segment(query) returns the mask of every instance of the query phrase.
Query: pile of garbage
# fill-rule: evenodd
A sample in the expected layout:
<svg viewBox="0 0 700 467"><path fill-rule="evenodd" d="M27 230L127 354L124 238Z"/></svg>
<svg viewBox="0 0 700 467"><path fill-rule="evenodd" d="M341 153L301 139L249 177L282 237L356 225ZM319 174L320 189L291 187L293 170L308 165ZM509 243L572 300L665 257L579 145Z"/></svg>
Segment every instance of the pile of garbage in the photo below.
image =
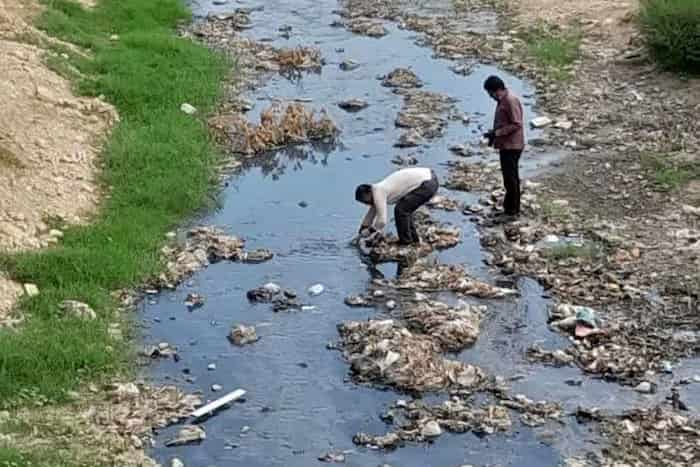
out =
<svg viewBox="0 0 700 467"><path fill-rule="evenodd" d="M404 97L403 107L395 120L395 125L399 128L411 130L422 138L429 140L442 136L448 124L448 112L454 109L455 100L447 96L435 92L411 89L407 90L398 90ZM410 83L415 75L406 75L410 72L406 70L399 74L395 71L386 78L384 82L399 83L405 86Z"/></svg>
<svg viewBox="0 0 700 467"><path fill-rule="evenodd" d="M508 431L512 425L508 411L505 407L492 404L479 407L462 398L454 396L438 405L429 405L421 401L397 401L381 418L397 427L386 435L376 436L360 432L353 437L353 443L364 446L385 449L394 449L406 441L415 442L426 442L431 441L441 436L444 431L455 433L465 433L471 431L480 435L488 435L498 432Z"/></svg>
<svg viewBox="0 0 700 467"><path fill-rule="evenodd" d="M443 351L450 352L458 352L471 345L475 342L479 334L479 327L481 318L486 310L486 306L461 303L453 307L441 302L430 300L414 302L404 306L402 317L406 322L409 329L429 336L439 344Z"/></svg>
<svg viewBox="0 0 700 467"><path fill-rule="evenodd" d="M320 49L316 47L308 47L301 46L294 48L285 48L275 50L272 58L280 67L283 70L295 69L296 70L319 69L323 66L323 61Z"/></svg>
<svg viewBox="0 0 700 467"><path fill-rule="evenodd" d="M272 283L268 283L264 285L248 291L246 295L249 301L253 303L271 303L274 312L293 310L299 310L303 308L302 304L298 299L298 295L294 290L288 289L282 289L279 285Z"/></svg>
<svg viewBox="0 0 700 467"><path fill-rule="evenodd" d="M338 326L345 358L350 362L353 375L356 381L391 386L403 391L423 392L450 389L475 389L486 380L484 373L477 367L460 362L446 359L442 356L440 347L436 341L424 335L413 333L396 320L370 320L368 321L347 321Z"/></svg>
<svg viewBox="0 0 700 467"><path fill-rule="evenodd" d="M501 180L500 167L497 162L489 163L482 162L470 163L462 161L452 161L449 165L449 178L445 186L452 190L471 192L491 192L501 187Z"/></svg>
<svg viewBox="0 0 700 467"><path fill-rule="evenodd" d="M218 136L220 142L226 145L233 153L252 156L290 145L307 143L313 141L333 142L340 131L323 109L318 117L313 111L309 111L301 103L291 103L284 107L280 104L275 103L261 113L259 125L255 125L251 123L241 114L220 115L210 120L210 125Z"/></svg>
<svg viewBox="0 0 700 467"><path fill-rule="evenodd" d="M650 466L654 465L674 467L691 466L700 462L700 419L682 415L669 408L659 406L649 409L637 409L619 416L600 416L601 428L609 445L603 448L603 454L611 460L606 466L622 465L639 466Z"/></svg>
<svg viewBox="0 0 700 467"><path fill-rule="evenodd" d="M446 211L450 212L457 211L462 209L462 203L446 196L436 195L427 203L427 207L431 209L437 209Z"/></svg>
<svg viewBox="0 0 700 467"><path fill-rule="evenodd" d="M407 68L397 68L382 78L382 86L394 88L398 91L402 89L408 89L419 88L423 86L423 83L413 71Z"/></svg>
<svg viewBox="0 0 700 467"><path fill-rule="evenodd" d="M521 421L526 425L532 427L541 426L551 420L559 420L563 413L559 403L544 401L533 401L521 394L513 396L500 395L500 404L508 408L521 413Z"/></svg>
<svg viewBox="0 0 700 467"><path fill-rule="evenodd" d="M367 36L375 38L379 38L388 34L387 30L381 22L376 20L364 17L359 17L348 20L344 25L353 33Z"/></svg>
<svg viewBox="0 0 700 467"><path fill-rule="evenodd" d="M213 263L225 260L249 263L259 263L267 261L273 257L273 253L266 249L259 249L248 251L244 251L244 241L237 237L228 235L223 231L214 227L202 226L191 229L187 234L185 245L167 246L163 247L162 254L166 263L165 270L155 280L151 281L150 285L157 288L174 288L185 278Z"/></svg>
<svg viewBox="0 0 700 467"><path fill-rule="evenodd" d="M462 266L458 265L435 264L425 261L418 261L403 271L402 275L397 279L383 282L388 287L403 290L414 290L428 292L435 292L448 290L481 298L501 298L513 295L517 295L517 291L490 285L468 276Z"/></svg>
<svg viewBox="0 0 700 467"><path fill-rule="evenodd" d="M424 211L420 210L414 214L414 220L421 244L406 246L399 244L399 239L395 236L375 236L360 240L360 248L364 255L368 256L374 263L390 262L406 260L411 260L428 255L436 250L442 250L454 247L461 241L461 232L459 228L447 225L437 221Z"/></svg>

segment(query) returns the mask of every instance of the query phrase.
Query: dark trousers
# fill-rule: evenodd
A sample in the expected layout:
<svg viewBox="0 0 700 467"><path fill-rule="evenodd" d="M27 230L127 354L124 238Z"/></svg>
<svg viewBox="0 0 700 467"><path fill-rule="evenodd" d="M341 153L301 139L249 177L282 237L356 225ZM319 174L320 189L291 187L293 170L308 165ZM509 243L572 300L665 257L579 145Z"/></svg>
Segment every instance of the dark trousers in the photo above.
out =
<svg viewBox="0 0 700 467"><path fill-rule="evenodd" d="M504 212L509 215L520 214L520 198L521 194L519 172L519 160L523 150L518 150L500 149L500 162L504 186L506 193L504 201Z"/></svg>
<svg viewBox="0 0 700 467"><path fill-rule="evenodd" d="M433 174L432 178L424 182L417 188L407 194L399 200L395 207L395 220L400 244L406 244L419 243L420 241L414 222L413 213L421 206L429 201L437 192L439 184L436 176Z"/></svg>

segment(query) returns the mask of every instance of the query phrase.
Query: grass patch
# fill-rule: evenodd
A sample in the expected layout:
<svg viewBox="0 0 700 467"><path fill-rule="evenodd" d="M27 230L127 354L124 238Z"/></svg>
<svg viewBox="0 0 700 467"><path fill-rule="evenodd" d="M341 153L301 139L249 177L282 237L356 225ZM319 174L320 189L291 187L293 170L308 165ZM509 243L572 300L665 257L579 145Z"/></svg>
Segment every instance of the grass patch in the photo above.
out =
<svg viewBox="0 0 700 467"><path fill-rule="evenodd" d="M677 159L670 155L647 154L642 157L642 165L650 174L658 191L667 192L676 191L692 180L700 179L700 163L696 161L684 160Z"/></svg>
<svg viewBox="0 0 700 467"><path fill-rule="evenodd" d="M41 294L20 304L28 319L18 332L0 331L0 406L26 405L37 396L50 402L64 399L67 391L86 381L127 369L130 354L108 337L108 325L114 318L114 304L109 294L111 290L136 285L159 270L159 251L164 233L206 203L213 179L213 172L218 156L209 137L205 122L182 113L178 108L186 101L205 114L213 108L221 92L220 84L228 72L229 64L225 59L202 46L177 37L173 31L177 24L191 17L181 0L101 0L95 8L87 10L68 0L45 0L46 9L38 25L51 35L89 50L91 58L73 54L63 61L80 72L81 78L74 73L76 89L87 95L103 95L118 108L121 120L103 151L101 183L111 196L103 201L100 214L91 225L67 229L60 247L44 251L3 256L0 263L16 280L38 284ZM57 304L66 298L88 302L99 314L98 320L85 322L62 319L57 312ZM112 34L119 34L119 40L109 40Z"/></svg>
<svg viewBox="0 0 700 467"><path fill-rule="evenodd" d="M648 46L657 60L663 65L671 69L696 73L700 73L700 2L696 0L641 0L640 18Z"/></svg>
<svg viewBox="0 0 700 467"><path fill-rule="evenodd" d="M558 245L545 250L545 256L550 259L557 261L573 258L586 258L593 259L601 257L605 255L605 249L601 244L595 243L585 243L582 245L578 245L571 243L566 243L568 244Z"/></svg>
<svg viewBox="0 0 700 467"><path fill-rule="evenodd" d="M523 37L527 47L528 54L552 77L559 80L567 80L570 76L570 66L579 58L581 37L577 32L557 32L543 28L535 28L527 32Z"/></svg>
<svg viewBox="0 0 700 467"><path fill-rule="evenodd" d="M35 449L30 453L18 449L10 446L4 447L0 444L0 467L78 467L77 465L63 458L58 454L45 450L37 452Z"/></svg>

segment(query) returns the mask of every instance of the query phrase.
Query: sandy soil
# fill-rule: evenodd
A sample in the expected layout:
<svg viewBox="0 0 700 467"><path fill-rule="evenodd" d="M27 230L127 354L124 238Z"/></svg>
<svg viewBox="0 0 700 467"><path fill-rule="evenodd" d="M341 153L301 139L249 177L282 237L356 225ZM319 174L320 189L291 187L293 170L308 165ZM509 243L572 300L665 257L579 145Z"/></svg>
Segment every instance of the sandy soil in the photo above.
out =
<svg viewBox="0 0 700 467"><path fill-rule="evenodd" d="M19 3L11 0L0 0L0 56L4 57L0 77L0 251L15 251L45 247L58 241L59 232L51 232L45 221L49 218L60 218L70 223L82 223L94 212L99 196L96 180L96 162L100 146L106 133L118 116L112 107L97 99L79 98L73 95L68 81L46 67L42 60L45 50L32 44L52 42L44 34L32 27L31 21L41 10L34 0ZM0 274L0 325L21 290Z"/></svg>

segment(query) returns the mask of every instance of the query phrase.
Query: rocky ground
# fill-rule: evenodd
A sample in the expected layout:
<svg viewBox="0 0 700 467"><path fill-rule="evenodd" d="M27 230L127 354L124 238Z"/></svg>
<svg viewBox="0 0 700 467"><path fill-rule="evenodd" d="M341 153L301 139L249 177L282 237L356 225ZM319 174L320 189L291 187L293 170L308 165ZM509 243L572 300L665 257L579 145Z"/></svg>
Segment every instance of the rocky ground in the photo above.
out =
<svg viewBox="0 0 700 467"><path fill-rule="evenodd" d="M0 53L3 57L3 66L0 72L0 93L3 97L0 114L0 251L15 251L45 247L57 243L62 234L50 226L57 221L73 224L84 222L94 211L100 195L96 180L97 156L104 137L118 117L113 108L101 100L76 97L72 92L70 82L47 67L43 58L49 54L60 60L61 56L49 49L57 44L74 51L72 46L58 43L33 27L31 22L40 12L39 1L16 2L1 0L0 5ZM9 280L0 272L0 326L5 322L15 322L6 317L23 288Z"/></svg>

